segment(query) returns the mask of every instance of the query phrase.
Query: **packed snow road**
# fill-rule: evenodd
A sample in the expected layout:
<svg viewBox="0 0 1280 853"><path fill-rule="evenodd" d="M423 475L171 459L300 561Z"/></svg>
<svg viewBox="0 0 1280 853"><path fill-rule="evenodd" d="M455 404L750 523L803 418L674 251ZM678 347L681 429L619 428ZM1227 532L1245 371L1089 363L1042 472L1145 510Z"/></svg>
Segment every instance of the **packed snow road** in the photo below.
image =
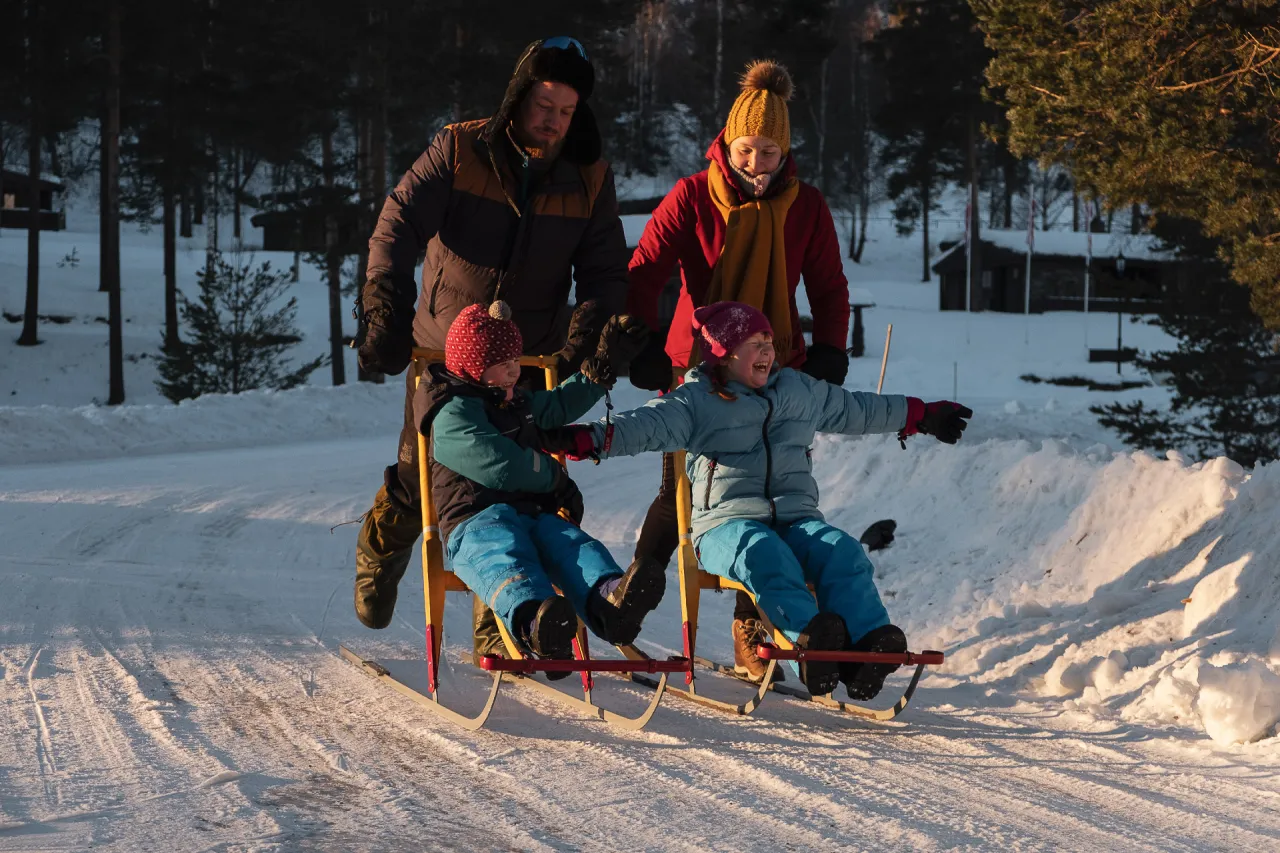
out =
<svg viewBox="0 0 1280 853"><path fill-rule="evenodd" d="M0 467L0 811L0 850L792 850L874 849L1127 850L1278 849L1280 788L1269 753L1217 750L1210 741L1081 714L962 678L928 676L901 724L867 724L771 695L753 718L731 718L669 697L648 729L632 735L581 717L517 686L505 686L487 730L469 735L430 715L336 656L338 642L382 658L421 657L421 584L410 571L394 626L378 634L359 627L351 610L353 526L329 528L365 510L393 441L380 438L67 464ZM587 496L589 528L623 558L657 480L656 457L573 469ZM486 682L459 659L469 648L469 601L451 596L447 626L452 659L444 684L458 706L477 707ZM712 595L704 604L703 652L725 657L731 599ZM641 636L655 653L676 644L680 606L670 594ZM638 711L647 693L619 680L599 678L598 701L619 710ZM956 546L941 531L936 554ZM725 696L745 688L723 682ZM881 588L896 584L890 566Z"/></svg>

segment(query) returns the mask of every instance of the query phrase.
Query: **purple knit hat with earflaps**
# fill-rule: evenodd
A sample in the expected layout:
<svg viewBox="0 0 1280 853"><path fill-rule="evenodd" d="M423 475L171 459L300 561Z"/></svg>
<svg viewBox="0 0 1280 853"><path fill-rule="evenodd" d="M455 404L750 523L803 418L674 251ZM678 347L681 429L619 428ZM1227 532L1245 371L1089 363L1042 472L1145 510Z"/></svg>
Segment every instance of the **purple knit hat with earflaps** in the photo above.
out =
<svg viewBox="0 0 1280 853"><path fill-rule="evenodd" d="M773 331L768 319L761 311L743 303L728 301L721 301L698 309L693 313L692 323L693 331L699 335L705 354L718 361L723 361L741 344L756 333L762 332L772 336Z"/></svg>

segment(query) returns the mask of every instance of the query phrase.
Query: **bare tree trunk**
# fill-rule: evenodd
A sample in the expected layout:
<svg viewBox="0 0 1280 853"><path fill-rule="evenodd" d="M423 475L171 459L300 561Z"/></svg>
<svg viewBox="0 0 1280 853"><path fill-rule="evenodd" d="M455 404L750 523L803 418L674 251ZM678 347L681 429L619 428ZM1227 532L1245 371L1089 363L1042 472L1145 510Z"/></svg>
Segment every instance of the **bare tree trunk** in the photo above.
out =
<svg viewBox="0 0 1280 853"><path fill-rule="evenodd" d="M1073 179L1072 198L1072 231L1077 233L1080 229L1079 225L1080 211L1079 196L1075 189Z"/></svg>
<svg viewBox="0 0 1280 853"><path fill-rule="evenodd" d="M208 222L206 226L206 273L209 277L215 274L215 258L220 250L219 227L220 205L220 156L216 146L211 145L210 149L212 168L212 173L208 178Z"/></svg>
<svg viewBox="0 0 1280 853"><path fill-rule="evenodd" d="M970 184L970 200L972 214L969 218L972 230L970 241L971 251L968 261L971 265L971 281L976 284L978 299L970 294L970 310L981 310L985 308L984 292L982 286L982 276L979 203L980 197L978 183L979 176L978 171L977 141L978 137L975 118L970 115L968 135L968 169Z"/></svg>
<svg viewBox="0 0 1280 853"><path fill-rule="evenodd" d="M233 195L233 239L236 245L240 245L241 239L241 153L238 146L232 148L232 159L233 175L232 179Z"/></svg>
<svg viewBox="0 0 1280 853"><path fill-rule="evenodd" d="M191 238L193 235L193 213L189 188L185 186L180 191L179 200L180 204L179 227L179 233L182 238Z"/></svg>
<svg viewBox="0 0 1280 853"><path fill-rule="evenodd" d="M1006 161L1003 172L1003 227L1008 230L1013 227L1012 207L1015 194L1016 164L1010 161Z"/></svg>
<svg viewBox="0 0 1280 853"><path fill-rule="evenodd" d="M374 0L370 15L372 27L369 56L370 94L367 122L368 126L368 167L365 173L367 194L368 228L370 233L379 216L386 190L386 110L388 17L379 0ZM362 233L360 258L358 262L358 281L361 291L366 280L368 245ZM385 383L385 375L377 372L369 372L359 369L358 380Z"/></svg>
<svg viewBox="0 0 1280 853"><path fill-rule="evenodd" d="M107 112L106 99L108 95L104 89L100 117L99 164L99 209L100 213L99 222L99 231L100 247L105 246L109 240L107 220L107 214L109 190L109 180L106 162L108 157L107 148L107 131L105 123L105 117ZM102 293L110 293L110 284L106 269L105 259L100 258L100 266L98 291Z"/></svg>
<svg viewBox="0 0 1280 853"><path fill-rule="evenodd" d="M172 353L180 345L179 318L177 303L176 262L176 228L178 195L176 165L176 122L169 113L166 130L167 153L163 175L162 197L163 213L163 262L165 317L164 350ZM171 50L169 54L166 82L166 103L172 105L175 101L175 58ZM190 227L189 208L183 201L183 224L189 234Z"/></svg>
<svg viewBox="0 0 1280 853"><path fill-rule="evenodd" d="M1141 233L1143 228L1143 220L1140 203L1133 203L1131 207L1131 214L1130 233L1135 235Z"/></svg>
<svg viewBox="0 0 1280 853"><path fill-rule="evenodd" d="M40 223L39 218L40 202L41 140L40 111L43 107L41 96L41 64L40 48L42 37L39 15L41 3L29 2L26 11L27 18L28 60L27 66L30 106L28 136L28 197L27 201L28 223L27 273L23 328L16 344L23 346L33 346L40 343L38 334Z"/></svg>
<svg viewBox="0 0 1280 853"><path fill-rule="evenodd" d="M205 188L203 182L197 182L194 187L193 221L194 225L204 225L205 203Z"/></svg>
<svg viewBox="0 0 1280 853"><path fill-rule="evenodd" d="M720 112L723 71L724 47L724 0L716 0L716 46L713 85L712 114L713 128L721 119Z"/></svg>
<svg viewBox="0 0 1280 853"><path fill-rule="evenodd" d="M926 175L921 182L920 191L923 231L922 258L922 283L931 281L930 258L929 222L931 198L931 182L930 177Z"/></svg>
<svg viewBox="0 0 1280 853"><path fill-rule="evenodd" d="M108 0L106 36L108 63L105 127L106 140L104 170L107 174L107 209L104 213L107 223L107 242L103 247L103 264L107 271L109 286L109 386L108 405L118 405L125 402L123 367L120 259L119 243L120 233L120 184L119 177L121 114L120 70L121 64L120 0Z"/></svg>
<svg viewBox="0 0 1280 853"><path fill-rule="evenodd" d="M333 386L345 385L344 342L342 328L341 303L341 257L338 244L338 224L334 208L337 202L334 190L333 129L325 129L322 138L322 165L326 204L326 267L329 297L331 366Z"/></svg>
<svg viewBox="0 0 1280 853"><path fill-rule="evenodd" d="M48 146L50 162L50 172L56 177L61 178L64 176L59 148L58 134L49 134L46 140Z"/></svg>

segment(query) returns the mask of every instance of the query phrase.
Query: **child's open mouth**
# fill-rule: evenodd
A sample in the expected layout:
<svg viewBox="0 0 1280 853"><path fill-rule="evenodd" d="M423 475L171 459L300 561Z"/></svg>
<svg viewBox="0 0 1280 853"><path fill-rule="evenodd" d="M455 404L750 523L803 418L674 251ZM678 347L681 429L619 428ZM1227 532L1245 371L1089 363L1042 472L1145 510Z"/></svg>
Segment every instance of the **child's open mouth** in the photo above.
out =
<svg viewBox="0 0 1280 853"><path fill-rule="evenodd" d="M752 366L753 371L767 373L770 369L772 365L770 361L755 362Z"/></svg>

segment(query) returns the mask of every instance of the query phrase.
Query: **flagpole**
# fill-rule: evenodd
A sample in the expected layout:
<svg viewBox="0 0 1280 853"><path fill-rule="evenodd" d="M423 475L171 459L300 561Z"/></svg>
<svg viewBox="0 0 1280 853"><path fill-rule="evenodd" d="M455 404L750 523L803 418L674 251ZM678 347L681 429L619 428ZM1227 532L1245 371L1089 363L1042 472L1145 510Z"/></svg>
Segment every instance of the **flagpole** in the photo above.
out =
<svg viewBox="0 0 1280 853"><path fill-rule="evenodd" d="M966 344L971 343L970 326L972 279L973 266L972 253L972 228L971 223L973 214L972 207L973 191L970 183L969 192L969 200L966 204L965 223L966 269L966 287L965 300L966 322Z"/></svg>

